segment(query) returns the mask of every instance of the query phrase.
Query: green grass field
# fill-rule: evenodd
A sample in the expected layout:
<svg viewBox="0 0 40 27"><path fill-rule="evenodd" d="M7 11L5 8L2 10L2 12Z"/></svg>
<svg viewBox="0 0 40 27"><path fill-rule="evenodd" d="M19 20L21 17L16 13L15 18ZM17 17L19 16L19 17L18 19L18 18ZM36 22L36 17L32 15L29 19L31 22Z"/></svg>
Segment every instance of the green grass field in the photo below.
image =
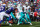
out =
<svg viewBox="0 0 40 27"><path fill-rule="evenodd" d="M33 25L26 24L22 24L18 25L14 24L12 26L6 25L8 24L4 24L0 27L40 27L40 22L32 22Z"/></svg>

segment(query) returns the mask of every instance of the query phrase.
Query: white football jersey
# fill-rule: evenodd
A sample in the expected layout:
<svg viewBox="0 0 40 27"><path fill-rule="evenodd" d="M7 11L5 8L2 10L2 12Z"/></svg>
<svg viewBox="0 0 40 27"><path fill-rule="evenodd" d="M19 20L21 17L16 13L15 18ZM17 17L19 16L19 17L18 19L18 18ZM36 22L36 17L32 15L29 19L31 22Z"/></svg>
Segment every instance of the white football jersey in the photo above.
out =
<svg viewBox="0 0 40 27"><path fill-rule="evenodd" d="M29 10L30 6L25 7L27 6L26 5L22 6L24 7L24 12L29 12Z"/></svg>
<svg viewBox="0 0 40 27"><path fill-rule="evenodd" d="M23 12L22 9L22 7L18 5L17 8L19 12Z"/></svg>

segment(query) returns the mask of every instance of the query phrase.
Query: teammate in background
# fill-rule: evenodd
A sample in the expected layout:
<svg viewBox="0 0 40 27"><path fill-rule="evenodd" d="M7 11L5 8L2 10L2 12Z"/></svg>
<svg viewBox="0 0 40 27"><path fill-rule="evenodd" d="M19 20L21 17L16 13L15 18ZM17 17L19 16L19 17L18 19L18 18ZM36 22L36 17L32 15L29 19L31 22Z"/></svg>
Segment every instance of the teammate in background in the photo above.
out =
<svg viewBox="0 0 40 27"><path fill-rule="evenodd" d="M32 25L29 14L30 10L28 9L32 8L28 5L23 5L25 14L26 21L28 21L28 23L30 23L30 25ZM27 20L28 19L29 19L29 21Z"/></svg>

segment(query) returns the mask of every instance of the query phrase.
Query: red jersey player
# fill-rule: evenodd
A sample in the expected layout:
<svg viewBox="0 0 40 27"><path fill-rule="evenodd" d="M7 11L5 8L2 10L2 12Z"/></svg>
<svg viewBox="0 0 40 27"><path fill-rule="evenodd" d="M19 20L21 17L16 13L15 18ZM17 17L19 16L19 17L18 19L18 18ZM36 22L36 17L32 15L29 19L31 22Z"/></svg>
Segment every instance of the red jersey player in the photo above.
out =
<svg viewBox="0 0 40 27"><path fill-rule="evenodd" d="M37 11L33 13L34 19L34 21L36 21L38 13Z"/></svg>

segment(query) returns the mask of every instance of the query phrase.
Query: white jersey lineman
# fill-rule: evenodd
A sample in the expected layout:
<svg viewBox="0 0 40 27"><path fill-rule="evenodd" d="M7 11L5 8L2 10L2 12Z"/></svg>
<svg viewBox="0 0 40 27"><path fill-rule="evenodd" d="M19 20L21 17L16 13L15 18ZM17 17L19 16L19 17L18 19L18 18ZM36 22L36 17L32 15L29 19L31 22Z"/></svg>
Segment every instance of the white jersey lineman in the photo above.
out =
<svg viewBox="0 0 40 27"><path fill-rule="evenodd" d="M19 3L17 7L17 8L19 12L23 12L22 9L21 5Z"/></svg>
<svg viewBox="0 0 40 27"><path fill-rule="evenodd" d="M24 9L24 12L27 12L25 13L29 12L29 8L32 8L29 6L26 7L26 5L23 5Z"/></svg>

